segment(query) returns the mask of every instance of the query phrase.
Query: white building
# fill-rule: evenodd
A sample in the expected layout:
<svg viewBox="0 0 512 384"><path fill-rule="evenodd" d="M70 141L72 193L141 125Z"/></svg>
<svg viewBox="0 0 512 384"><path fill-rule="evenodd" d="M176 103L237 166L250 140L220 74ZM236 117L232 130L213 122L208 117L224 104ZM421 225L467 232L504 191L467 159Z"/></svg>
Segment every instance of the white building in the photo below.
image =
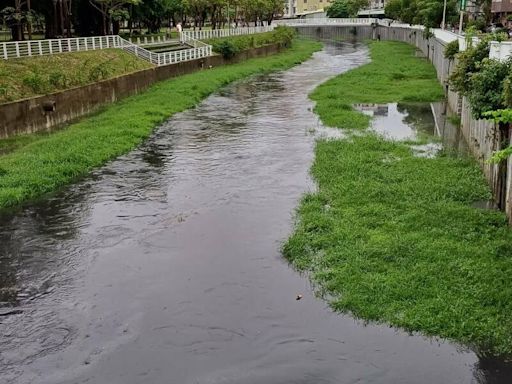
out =
<svg viewBox="0 0 512 384"><path fill-rule="evenodd" d="M287 18L293 18L296 16L297 12L297 0L287 0L285 6L285 10L284 17Z"/></svg>

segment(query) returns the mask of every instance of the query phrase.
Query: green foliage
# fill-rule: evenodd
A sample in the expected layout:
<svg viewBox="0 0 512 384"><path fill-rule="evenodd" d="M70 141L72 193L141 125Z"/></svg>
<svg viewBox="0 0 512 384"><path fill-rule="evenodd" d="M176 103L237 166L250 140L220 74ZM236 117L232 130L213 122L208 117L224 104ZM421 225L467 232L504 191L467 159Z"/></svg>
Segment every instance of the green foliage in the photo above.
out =
<svg viewBox="0 0 512 384"><path fill-rule="evenodd" d="M22 78L23 84L29 88L36 94L44 93L47 89L46 84L40 72L36 71L29 73Z"/></svg>
<svg viewBox="0 0 512 384"><path fill-rule="evenodd" d="M231 40L222 40L214 45L213 48L214 51L221 54L224 58L229 59L233 57L240 52L240 48Z"/></svg>
<svg viewBox="0 0 512 384"><path fill-rule="evenodd" d="M512 105L511 79L512 61L508 60L504 62L489 59L489 41L503 39L502 34L491 34L481 37L481 41L475 46L470 46L465 51L458 54L458 64L450 77L449 81L452 89L468 97L474 117L481 118L485 112L497 109L501 109ZM468 40L472 41L474 30L469 35Z"/></svg>
<svg viewBox="0 0 512 384"><path fill-rule="evenodd" d="M504 107L504 100L503 96L504 86L504 80L509 74L511 61L501 62L497 60L484 59L481 63L478 71L471 76L470 86L470 90L467 96L470 103L473 115L477 118L481 118L484 112L500 109Z"/></svg>
<svg viewBox="0 0 512 384"><path fill-rule="evenodd" d="M352 103L383 103L395 101L410 102L425 100L438 100L444 96L442 86L430 80L435 74L435 70L427 60L414 57L415 48L399 42L389 42L370 43L372 62L362 67L356 71L352 71L328 81L320 86L311 94L311 98L317 102L315 110L327 125L358 129L364 129L368 126L369 117L356 111L352 107Z"/></svg>
<svg viewBox="0 0 512 384"><path fill-rule="evenodd" d="M290 47L295 35L295 31L293 28L282 26L278 26L271 32L249 35L232 36L228 37L212 39L208 40L207 42L212 45L214 51L221 54L226 58L230 58L234 56L238 53L249 49L272 44L279 44L283 47Z"/></svg>
<svg viewBox="0 0 512 384"><path fill-rule="evenodd" d="M387 2L386 1L385 12L388 17L412 24L420 24L430 28L438 28L442 21L444 0L391 0ZM457 0L447 0L446 17L447 24L449 24L457 21L458 13Z"/></svg>
<svg viewBox="0 0 512 384"><path fill-rule="evenodd" d="M425 39L429 39L435 36L433 32L432 33L430 26L429 28L428 26L424 28L423 33L423 38Z"/></svg>
<svg viewBox="0 0 512 384"><path fill-rule="evenodd" d="M250 60L237 64L206 70L172 79L156 84L144 93L125 99L97 114L72 125L63 130L44 136L30 135L8 140L4 147L4 141L0 139L0 149L7 147L11 152L0 157L0 169L5 171L0 177L0 208L15 206L27 200L37 198L75 180L92 169L132 149L148 137L154 127L168 119L171 115L192 107L208 95L229 83L254 74L265 73L285 69L309 58L313 52L320 49L321 43L309 41L298 41L290 49L272 56Z"/></svg>
<svg viewBox="0 0 512 384"><path fill-rule="evenodd" d="M458 55L458 64L454 71L450 77L449 81L452 88L463 95L468 95L471 90L471 79L474 73L475 73L479 70L483 60L489 57L489 45L487 41L482 41L474 47L469 47Z"/></svg>
<svg viewBox="0 0 512 384"><path fill-rule="evenodd" d="M374 134L353 134L346 140L319 140L316 149L316 157L312 172L318 184L318 192L305 196L300 205L299 220L293 235L283 247L284 254L294 266L309 273L317 288L329 298L333 308L368 320L383 322L408 330L455 340L475 348L478 353L509 357L512 353L512 289L510 282L512 263L510 248L512 237L505 215L501 212L472 208L471 203L492 197L478 165L471 159L442 155L432 159L415 157L407 143L386 140ZM413 57L414 49L402 43L371 43L372 62L342 75L320 86L313 94L321 118L325 123L342 128L363 127L355 112L340 119L339 110L358 102L377 103L399 101L415 92L415 100L430 101L434 96L443 97L433 69L424 59ZM406 74L406 79L398 82L391 81L394 67Z"/></svg>
<svg viewBox="0 0 512 384"><path fill-rule="evenodd" d="M327 8L326 13L327 17L332 18L338 18L357 17L358 11L368 6L370 2L367 0L336 0Z"/></svg>
<svg viewBox="0 0 512 384"><path fill-rule="evenodd" d="M459 44L458 40L454 40L446 45L444 52L444 57L452 61L459 52Z"/></svg>
<svg viewBox="0 0 512 384"><path fill-rule="evenodd" d="M491 111L485 112L483 115L484 118L491 119L500 124L509 125L512 123L512 109L506 108L508 109L502 109ZM510 146L506 148L495 152L489 161L492 163L499 163L508 159L512 154L512 148Z"/></svg>
<svg viewBox="0 0 512 384"><path fill-rule="evenodd" d="M487 27L487 23L485 19L483 18L476 18L478 19L468 21L467 26L466 24L466 29L469 28L473 28L478 31L481 32L485 32L485 31Z"/></svg>

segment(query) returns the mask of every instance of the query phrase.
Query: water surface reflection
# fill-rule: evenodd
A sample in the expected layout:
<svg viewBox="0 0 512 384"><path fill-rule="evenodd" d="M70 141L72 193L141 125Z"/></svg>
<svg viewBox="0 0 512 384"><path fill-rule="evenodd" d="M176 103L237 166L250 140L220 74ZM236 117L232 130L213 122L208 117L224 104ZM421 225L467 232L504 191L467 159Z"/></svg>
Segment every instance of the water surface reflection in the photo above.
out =
<svg viewBox="0 0 512 384"><path fill-rule="evenodd" d="M94 172L91 177L13 216L3 217L0 232L0 282L2 310L15 309L23 312L1 317L0 377L8 383L240 383L505 383L506 378L492 365L478 366L476 355L451 344L410 335L384 326L366 325L349 317L333 314L322 301L313 296L307 280L289 268L278 253L281 242L290 234L294 210L303 192L315 189L308 175L316 132L324 132L306 95L325 79L369 61L364 45L331 44L311 60L289 71L239 82L208 98L197 108L174 116L138 149ZM294 300L299 292L304 299Z"/></svg>

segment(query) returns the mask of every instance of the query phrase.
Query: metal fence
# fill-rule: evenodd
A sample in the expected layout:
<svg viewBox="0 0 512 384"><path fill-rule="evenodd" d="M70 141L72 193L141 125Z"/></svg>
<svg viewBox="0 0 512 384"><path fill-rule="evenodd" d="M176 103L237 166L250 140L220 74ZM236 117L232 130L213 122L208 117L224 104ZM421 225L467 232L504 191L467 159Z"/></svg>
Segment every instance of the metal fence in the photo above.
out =
<svg viewBox="0 0 512 384"><path fill-rule="evenodd" d="M190 48L175 51L160 53L151 52L138 45L114 35L107 36L80 38L56 39L0 43L0 57L4 59L12 59L26 57L47 55L70 52L77 52L113 48L120 48L142 59L157 65L164 65L191 60L203 57L211 56L212 52L211 46L202 42L185 35L182 38L182 42Z"/></svg>
<svg viewBox="0 0 512 384"><path fill-rule="evenodd" d="M268 32L273 31L277 25L269 25L271 26L247 27L236 28L226 29L204 30L190 31L183 31L182 35L192 39L201 40L206 40L214 38L227 37L231 36L244 35L254 34Z"/></svg>
<svg viewBox="0 0 512 384"><path fill-rule="evenodd" d="M87 37L79 38L51 39L45 40L35 40L16 42L10 42L0 43L0 57L4 59L9 59L34 56L55 54L60 53L85 51L112 48L119 48L119 36L110 35L108 36Z"/></svg>
<svg viewBox="0 0 512 384"><path fill-rule="evenodd" d="M277 20L273 22L277 25L299 26L304 25L320 26L329 25L370 25L378 22L378 19L370 18L307 18L303 19L297 19Z"/></svg>
<svg viewBox="0 0 512 384"><path fill-rule="evenodd" d="M120 48L134 55L155 65L160 66L207 57L212 55L212 46L186 36L182 36L182 42L191 48L174 51L158 53L152 52L141 47L129 41L119 37L120 44Z"/></svg>

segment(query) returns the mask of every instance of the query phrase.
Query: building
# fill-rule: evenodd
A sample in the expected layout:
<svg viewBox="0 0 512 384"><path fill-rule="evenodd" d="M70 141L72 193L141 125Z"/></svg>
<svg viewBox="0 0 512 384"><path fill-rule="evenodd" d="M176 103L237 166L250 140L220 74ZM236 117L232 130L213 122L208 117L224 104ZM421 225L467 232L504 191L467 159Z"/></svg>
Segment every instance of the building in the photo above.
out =
<svg viewBox="0 0 512 384"><path fill-rule="evenodd" d="M512 14L512 0L492 0L491 7L491 12L495 21L500 22L504 25L509 25L508 16Z"/></svg>
<svg viewBox="0 0 512 384"><path fill-rule="evenodd" d="M329 6L333 1L329 0L296 0L296 15L299 16L305 15L310 13L323 12L325 8Z"/></svg>
<svg viewBox="0 0 512 384"><path fill-rule="evenodd" d="M297 0L287 0L285 4L285 8L284 17L287 18L293 18L296 16L297 10Z"/></svg>

